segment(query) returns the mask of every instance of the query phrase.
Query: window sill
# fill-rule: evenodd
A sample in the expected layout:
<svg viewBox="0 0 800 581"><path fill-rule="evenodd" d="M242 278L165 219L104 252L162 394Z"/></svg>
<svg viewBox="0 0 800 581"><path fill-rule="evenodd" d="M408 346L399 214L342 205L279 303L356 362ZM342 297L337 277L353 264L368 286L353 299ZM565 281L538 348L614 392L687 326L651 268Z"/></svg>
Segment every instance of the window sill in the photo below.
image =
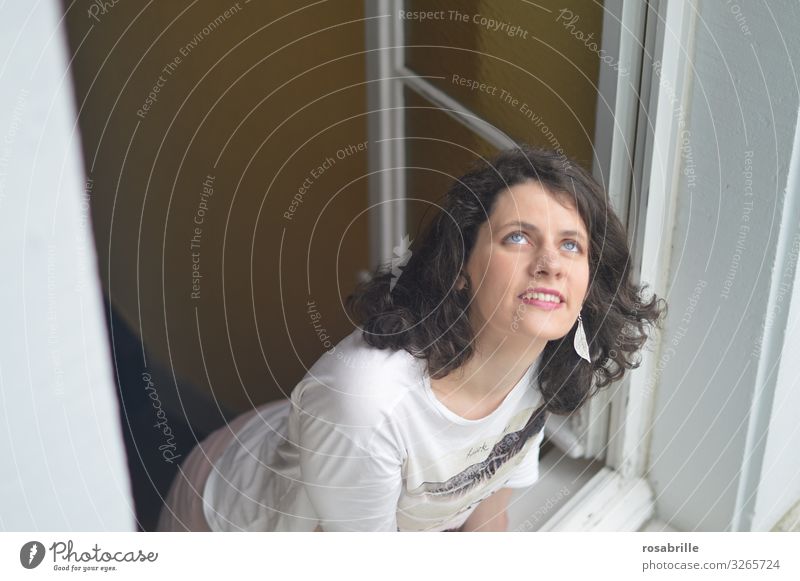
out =
<svg viewBox="0 0 800 581"><path fill-rule="evenodd" d="M552 448L540 458L540 480L530 488L515 490L509 503L509 531L518 532L549 531L638 531L652 518L654 505L652 491L644 479L625 479L620 473L606 467L601 461L569 458L560 449Z"/></svg>

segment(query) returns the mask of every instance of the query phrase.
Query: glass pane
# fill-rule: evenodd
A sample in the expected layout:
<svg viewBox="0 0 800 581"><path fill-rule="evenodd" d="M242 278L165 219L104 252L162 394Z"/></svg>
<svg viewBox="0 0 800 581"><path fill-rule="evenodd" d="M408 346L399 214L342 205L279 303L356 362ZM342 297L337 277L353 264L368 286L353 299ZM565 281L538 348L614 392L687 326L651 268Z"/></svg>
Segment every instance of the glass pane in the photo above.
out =
<svg viewBox="0 0 800 581"><path fill-rule="evenodd" d="M435 213L442 198L452 182L463 174L473 162L481 157L488 158L498 152L495 148L460 122L412 90L405 88L405 94L407 185L407 221L409 234L413 240L421 232L423 224Z"/></svg>
<svg viewBox="0 0 800 581"><path fill-rule="evenodd" d="M404 26L406 47L405 60L408 67L519 142L560 149L591 167L601 41L603 6L601 2L558 1L546 0L537 2L509 1L492 3L487 0L407 0L405 9L396 15ZM608 66L614 66L609 57L604 55Z"/></svg>

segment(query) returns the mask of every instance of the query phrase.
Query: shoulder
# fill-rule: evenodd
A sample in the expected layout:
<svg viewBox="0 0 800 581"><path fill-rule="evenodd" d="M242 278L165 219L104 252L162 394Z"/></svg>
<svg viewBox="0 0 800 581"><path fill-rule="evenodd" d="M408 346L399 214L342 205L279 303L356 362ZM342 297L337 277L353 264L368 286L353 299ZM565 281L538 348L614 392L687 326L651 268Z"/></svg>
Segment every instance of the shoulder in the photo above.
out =
<svg viewBox="0 0 800 581"><path fill-rule="evenodd" d="M407 395L410 390L419 387L425 362L415 358L405 350L377 349L364 340L361 329L356 329L333 348L322 355L308 371L292 393L292 399L300 411L343 425L358 427L374 427L390 419L392 411Z"/></svg>

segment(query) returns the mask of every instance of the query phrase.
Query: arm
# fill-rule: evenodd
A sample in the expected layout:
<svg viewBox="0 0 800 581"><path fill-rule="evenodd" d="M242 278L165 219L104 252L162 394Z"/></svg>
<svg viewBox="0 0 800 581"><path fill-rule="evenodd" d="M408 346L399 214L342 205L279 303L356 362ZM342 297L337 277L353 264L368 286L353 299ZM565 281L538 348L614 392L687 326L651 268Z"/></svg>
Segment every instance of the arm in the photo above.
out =
<svg viewBox="0 0 800 581"><path fill-rule="evenodd" d="M324 410L324 401L299 413L298 439L300 475L309 501L319 519L318 531L397 531L396 516L398 498L402 489L401 462L391 454L396 448L383 431L371 428L370 418L351 417L332 406Z"/></svg>
<svg viewBox="0 0 800 581"><path fill-rule="evenodd" d="M461 532L474 532L507 531L508 523L507 508L510 497L513 491L511 488L502 488L481 502L475 509L465 522L460 529Z"/></svg>

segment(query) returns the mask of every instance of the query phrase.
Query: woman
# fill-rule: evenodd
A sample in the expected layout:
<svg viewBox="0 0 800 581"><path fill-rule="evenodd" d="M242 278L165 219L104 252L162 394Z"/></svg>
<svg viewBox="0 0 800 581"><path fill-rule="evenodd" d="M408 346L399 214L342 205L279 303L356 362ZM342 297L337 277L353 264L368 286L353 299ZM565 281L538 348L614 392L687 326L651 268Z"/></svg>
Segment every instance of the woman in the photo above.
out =
<svg viewBox="0 0 800 581"><path fill-rule="evenodd" d="M416 243L405 267L394 263L358 287L346 302L362 326L317 360L286 401L273 402L245 414L201 443L187 458L163 509L159 530L438 531L506 530L506 503L512 488L531 486L538 478L538 453L547 413L568 414L580 408L595 392L638 365L636 354L663 313L663 301L654 296L645 301L629 273L630 257L624 230L600 187L585 170L557 153L525 147L503 152L489 163L479 164L452 185L439 212Z"/></svg>

